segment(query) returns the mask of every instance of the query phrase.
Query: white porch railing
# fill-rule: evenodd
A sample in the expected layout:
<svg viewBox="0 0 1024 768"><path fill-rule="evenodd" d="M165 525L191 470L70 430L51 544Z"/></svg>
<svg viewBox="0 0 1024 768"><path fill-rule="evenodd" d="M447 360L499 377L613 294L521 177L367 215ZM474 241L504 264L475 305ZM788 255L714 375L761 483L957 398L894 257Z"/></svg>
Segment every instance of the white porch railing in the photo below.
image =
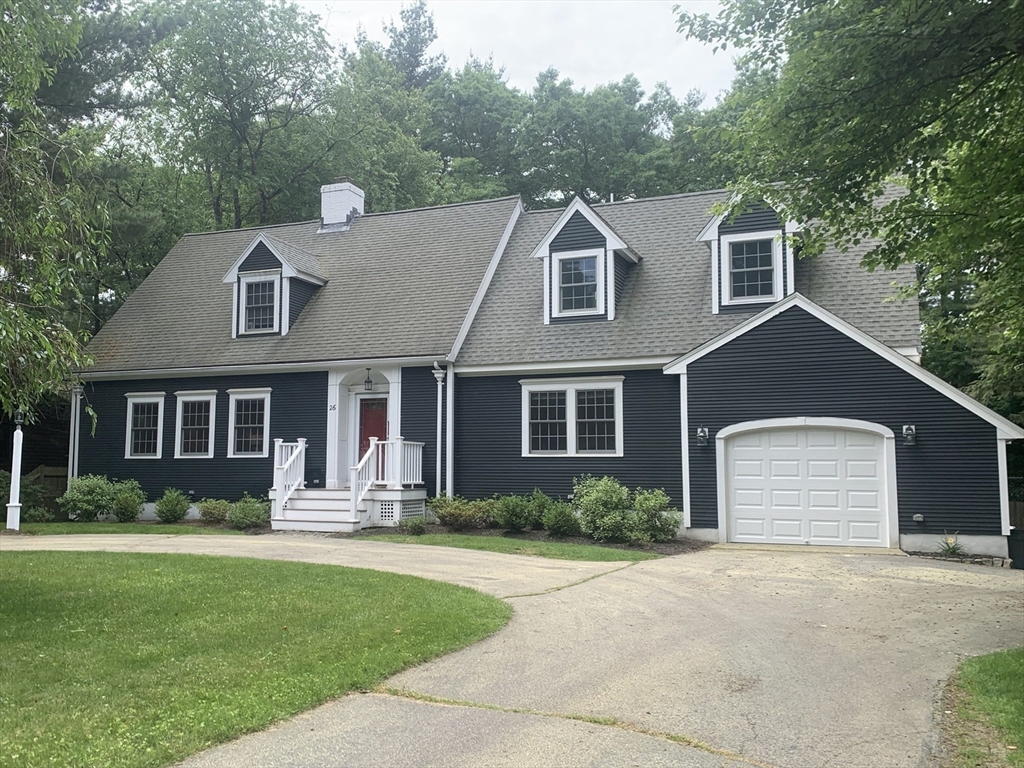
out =
<svg viewBox="0 0 1024 768"><path fill-rule="evenodd" d="M304 465L306 444L306 438L298 438L296 443L285 443L278 437L274 442L274 478L273 489L274 493L273 518L283 518L285 505L297 489L305 487L305 469Z"/></svg>
<svg viewBox="0 0 1024 768"><path fill-rule="evenodd" d="M382 486L395 489L422 483L422 467L424 443L406 441L401 436L383 442L371 436L369 447L357 466L350 468L351 508L353 520L358 518L358 507L372 488Z"/></svg>

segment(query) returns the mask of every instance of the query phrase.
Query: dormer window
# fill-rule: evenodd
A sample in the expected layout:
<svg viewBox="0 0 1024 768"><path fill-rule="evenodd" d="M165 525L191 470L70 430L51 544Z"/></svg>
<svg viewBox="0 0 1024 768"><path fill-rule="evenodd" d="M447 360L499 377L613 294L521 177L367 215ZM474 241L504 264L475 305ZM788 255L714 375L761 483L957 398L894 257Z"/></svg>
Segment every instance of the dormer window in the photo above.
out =
<svg viewBox="0 0 1024 768"><path fill-rule="evenodd" d="M277 333L279 328L281 275L279 271L265 271L256 273L244 274L240 276L241 293L239 327L242 334L269 333Z"/></svg>
<svg viewBox="0 0 1024 768"><path fill-rule="evenodd" d="M553 316L560 317L579 315L604 315L605 254L603 249L592 249L585 251L575 251L552 254L552 260L557 278L557 305Z"/></svg>
<svg viewBox="0 0 1024 768"><path fill-rule="evenodd" d="M721 274L724 278L722 289L722 305L774 302L783 298L782 242L781 231L766 231L721 236L722 258Z"/></svg>

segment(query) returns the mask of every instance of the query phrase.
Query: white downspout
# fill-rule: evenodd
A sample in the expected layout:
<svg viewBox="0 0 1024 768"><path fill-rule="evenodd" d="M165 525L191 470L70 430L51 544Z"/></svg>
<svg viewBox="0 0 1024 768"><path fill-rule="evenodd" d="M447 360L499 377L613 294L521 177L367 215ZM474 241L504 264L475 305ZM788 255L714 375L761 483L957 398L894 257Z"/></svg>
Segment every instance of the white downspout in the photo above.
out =
<svg viewBox="0 0 1024 768"><path fill-rule="evenodd" d="M454 474L453 470L454 464L454 415L455 403L454 398L455 394L454 367L450 362L447 367L447 377L448 381L446 409L447 416L446 433L446 474L445 491L447 497L452 497L454 493Z"/></svg>

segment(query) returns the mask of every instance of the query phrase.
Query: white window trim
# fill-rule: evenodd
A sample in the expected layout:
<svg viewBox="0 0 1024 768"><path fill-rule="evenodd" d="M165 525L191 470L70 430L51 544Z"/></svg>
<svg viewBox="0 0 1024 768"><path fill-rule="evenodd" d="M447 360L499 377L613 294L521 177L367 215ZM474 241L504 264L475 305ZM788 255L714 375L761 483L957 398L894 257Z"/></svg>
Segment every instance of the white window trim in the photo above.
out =
<svg viewBox="0 0 1024 768"><path fill-rule="evenodd" d="M593 248L583 250L559 252L551 253L549 260L549 264L551 279L551 316L555 318L602 315L605 313L606 281L607 260L605 248ZM596 309L567 310L561 310L560 263L564 260L590 258L595 258L597 305Z"/></svg>
<svg viewBox="0 0 1024 768"><path fill-rule="evenodd" d="M243 273L239 278L237 318L238 335L259 335L279 333L281 324L281 270L264 270L260 271ZM272 328L255 330L250 331L246 330L246 286L251 283L272 282L274 283L274 324Z"/></svg>
<svg viewBox="0 0 1024 768"><path fill-rule="evenodd" d="M270 431L270 408L271 388L255 388L251 389L228 389L229 399L229 420L227 454L227 458L264 458L269 455ZM261 453L235 453L235 435L236 401L241 400L253 400L255 399L264 399L263 449Z"/></svg>
<svg viewBox="0 0 1024 768"><path fill-rule="evenodd" d="M779 229L731 234L721 236L719 279L720 285L721 306L732 306L748 304L762 304L775 302L782 299L785 274L783 260L783 246L782 233ZM771 240L772 245L773 292L771 296L746 297L737 299L731 297L731 244L735 243L756 241Z"/></svg>
<svg viewBox="0 0 1024 768"><path fill-rule="evenodd" d="M202 390L200 391L178 391L174 393L176 397L175 453L174 459L214 458L216 426L216 390ZM202 454L196 453L182 454L182 404L186 402L199 402L205 401L210 404L209 447L207 452Z"/></svg>
<svg viewBox="0 0 1024 768"><path fill-rule="evenodd" d="M544 379L524 379L519 381L522 388L521 431L521 456L530 458L559 457L623 457L623 385L624 377L620 375L596 378ZM578 451L576 440L576 391L585 391L611 388L615 394L615 433L616 447L615 451ZM549 391L562 391L566 393L567 448L565 452L542 452L534 453L530 451L530 396L532 392L546 392Z"/></svg>
<svg viewBox="0 0 1024 768"><path fill-rule="evenodd" d="M131 392L125 394L127 401L126 432L125 443L125 459L162 459L164 411L164 392ZM158 403L157 430L157 449L155 455L135 455L131 453L132 437L132 427L133 405L145 403Z"/></svg>

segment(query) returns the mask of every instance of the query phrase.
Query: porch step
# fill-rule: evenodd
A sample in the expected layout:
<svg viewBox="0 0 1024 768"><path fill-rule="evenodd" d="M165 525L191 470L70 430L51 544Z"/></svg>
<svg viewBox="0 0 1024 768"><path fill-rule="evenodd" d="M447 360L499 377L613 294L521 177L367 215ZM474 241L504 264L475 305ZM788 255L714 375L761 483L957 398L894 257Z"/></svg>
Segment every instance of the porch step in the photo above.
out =
<svg viewBox="0 0 1024 768"><path fill-rule="evenodd" d="M335 489L306 487L293 491L292 499L298 498L309 499L334 500L347 500L351 498L350 490L348 487Z"/></svg>
<svg viewBox="0 0 1024 768"><path fill-rule="evenodd" d="M272 524L272 530L285 530L327 532L353 532L361 528L360 522L347 520L322 521L283 520L273 519Z"/></svg>
<svg viewBox="0 0 1024 768"><path fill-rule="evenodd" d="M292 507L290 505L286 507L282 519L297 521L318 521L329 522L343 520L348 520L352 517L350 508L328 508L318 507L296 508ZM366 507L361 505L359 512L365 516Z"/></svg>

